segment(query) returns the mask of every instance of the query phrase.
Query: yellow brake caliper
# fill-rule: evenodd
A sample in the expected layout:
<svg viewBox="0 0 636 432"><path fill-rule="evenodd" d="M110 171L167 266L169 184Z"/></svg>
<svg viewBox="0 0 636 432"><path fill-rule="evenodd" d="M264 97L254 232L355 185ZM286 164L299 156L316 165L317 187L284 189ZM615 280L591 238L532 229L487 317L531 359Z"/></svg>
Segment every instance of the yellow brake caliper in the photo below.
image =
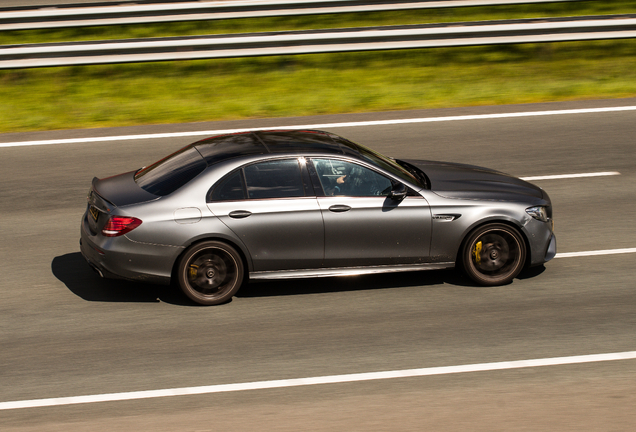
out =
<svg viewBox="0 0 636 432"><path fill-rule="evenodd" d="M473 250L473 254L476 264L480 265L481 258L482 242L480 241L476 243L474 248Z"/></svg>
<svg viewBox="0 0 636 432"><path fill-rule="evenodd" d="M198 270L198 266L193 264L189 268L189 274L191 278L196 278Z"/></svg>

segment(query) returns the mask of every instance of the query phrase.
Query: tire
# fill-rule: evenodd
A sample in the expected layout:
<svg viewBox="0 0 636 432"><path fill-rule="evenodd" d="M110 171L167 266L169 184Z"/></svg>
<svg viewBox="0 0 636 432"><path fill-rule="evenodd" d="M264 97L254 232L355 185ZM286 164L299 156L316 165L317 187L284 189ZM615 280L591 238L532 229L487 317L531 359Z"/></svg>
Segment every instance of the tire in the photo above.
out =
<svg viewBox="0 0 636 432"><path fill-rule="evenodd" d="M225 243L217 241L207 241L191 246L181 258L177 270L177 283L186 296L195 302L202 305L216 305L229 301L240 288L244 277L244 266L241 257L234 248Z"/></svg>
<svg viewBox="0 0 636 432"><path fill-rule="evenodd" d="M503 224L488 224L474 230L467 238L464 244L462 252L462 263L464 270L470 278L478 284L485 286L505 285L511 282L522 271L526 257L526 246L521 234L513 227Z"/></svg>

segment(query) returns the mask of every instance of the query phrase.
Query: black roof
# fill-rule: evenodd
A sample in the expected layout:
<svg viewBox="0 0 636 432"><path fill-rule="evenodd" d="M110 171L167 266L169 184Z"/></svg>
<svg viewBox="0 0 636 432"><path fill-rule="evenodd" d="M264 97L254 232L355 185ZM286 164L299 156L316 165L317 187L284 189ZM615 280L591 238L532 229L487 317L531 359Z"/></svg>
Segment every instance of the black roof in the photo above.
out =
<svg viewBox="0 0 636 432"><path fill-rule="evenodd" d="M315 130L264 130L223 135L212 137L195 143L191 145L197 149L209 165L225 160L237 157L250 155L279 153L294 154L305 154L318 153L358 155L357 145L345 139L334 134Z"/></svg>

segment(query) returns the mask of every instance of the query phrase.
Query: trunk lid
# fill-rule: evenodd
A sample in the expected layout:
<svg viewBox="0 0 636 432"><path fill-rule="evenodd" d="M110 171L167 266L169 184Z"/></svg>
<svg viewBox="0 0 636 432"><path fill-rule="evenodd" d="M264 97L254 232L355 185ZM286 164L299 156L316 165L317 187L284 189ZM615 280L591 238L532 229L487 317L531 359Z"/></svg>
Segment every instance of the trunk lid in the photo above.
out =
<svg viewBox="0 0 636 432"><path fill-rule="evenodd" d="M102 179L93 178L92 189L103 199L109 202L115 207L119 207L153 200L159 197L141 188L134 180L135 170L127 173L122 174Z"/></svg>
<svg viewBox="0 0 636 432"><path fill-rule="evenodd" d="M102 179L93 178L92 185L87 198L88 202L87 215L88 225L93 236L104 227L114 209L122 206L154 200L158 197L144 190L138 186L134 179L134 171Z"/></svg>

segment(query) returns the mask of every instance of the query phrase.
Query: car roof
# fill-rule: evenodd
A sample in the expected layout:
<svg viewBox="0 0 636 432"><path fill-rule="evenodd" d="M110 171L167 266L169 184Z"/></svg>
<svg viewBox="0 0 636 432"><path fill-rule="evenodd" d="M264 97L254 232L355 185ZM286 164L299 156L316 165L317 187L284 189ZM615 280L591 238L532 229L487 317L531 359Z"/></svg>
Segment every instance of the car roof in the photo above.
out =
<svg viewBox="0 0 636 432"><path fill-rule="evenodd" d="M264 130L221 135L205 139L192 144L205 160L208 166L226 160L246 156L262 154L327 154L359 156L357 145L343 138L331 133L314 130Z"/></svg>

